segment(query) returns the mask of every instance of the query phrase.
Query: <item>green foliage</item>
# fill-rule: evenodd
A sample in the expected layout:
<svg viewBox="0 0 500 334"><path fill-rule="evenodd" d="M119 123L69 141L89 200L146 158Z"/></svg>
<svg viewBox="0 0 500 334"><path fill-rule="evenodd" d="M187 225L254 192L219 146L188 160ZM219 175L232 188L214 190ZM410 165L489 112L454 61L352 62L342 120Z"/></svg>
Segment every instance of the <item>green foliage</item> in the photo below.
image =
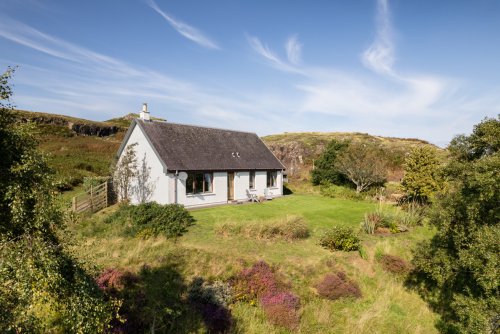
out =
<svg viewBox="0 0 500 334"><path fill-rule="evenodd" d="M286 217L268 222L225 222L219 223L214 226L215 231L218 235L227 236L231 236L240 235L249 238L268 240L278 239L290 241L308 238L310 233L308 228L304 221L304 218L300 216L286 216Z"/></svg>
<svg viewBox="0 0 500 334"><path fill-rule="evenodd" d="M347 181L344 175L338 171L335 167L335 163L339 154L343 152L347 148L348 144L347 142L340 141L332 139L327 145L323 153L320 158L315 161L315 168L311 172L311 181L314 185L318 185L322 183L331 183L339 185L347 183Z"/></svg>
<svg viewBox="0 0 500 334"><path fill-rule="evenodd" d="M360 240L352 228L346 227L339 227L335 226L326 232L321 238L319 244L323 247L330 250L335 251L333 250L351 251L358 250L360 246Z"/></svg>
<svg viewBox="0 0 500 334"><path fill-rule="evenodd" d="M54 193L51 172L44 158L36 149L37 143L30 133L31 127L27 125L16 125L9 101L12 92L8 84L12 72L10 69L0 77L0 156L0 241L0 319L0 332L56 333L69 332L91 333L104 331L118 306L113 300L105 301L92 278L87 274L82 265L71 257L59 239L62 225L62 215L54 203Z"/></svg>
<svg viewBox="0 0 500 334"><path fill-rule="evenodd" d="M118 222L131 224L133 233L138 236L144 237L157 236L161 235L167 238L174 238L182 236L186 232L188 227L194 224L194 219L186 209L182 205L176 204L171 204L161 205L155 202L150 202L137 205L123 205L114 213L110 216L106 218L105 223L111 223Z"/></svg>
<svg viewBox="0 0 500 334"><path fill-rule="evenodd" d="M328 185L329 184L325 184L320 186L320 191L322 195L332 198L346 199L355 200L364 200L364 195L358 193L354 190L345 186L340 186L332 184Z"/></svg>
<svg viewBox="0 0 500 334"><path fill-rule="evenodd" d="M380 146L372 144L352 142L340 155L335 162L336 170L346 176L356 187L356 192L359 193L366 190L370 187L385 184L387 173L387 163L383 156L383 150Z"/></svg>
<svg viewBox="0 0 500 334"><path fill-rule="evenodd" d="M63 251L56 245L38 237L21 236L14 241L0 240L0 306L2 310L0 314L0 332L59 333L67 332L92 333L103 332L119 307L119 303L115 300L106 301L102 293L98 288L94 280L82 269L82 265Z"/></svg>
<svg viewBox="0 0 500 334"><path fill-rule="evenodd" d="M433 208L430 220L439 230L430 242L425 242L419 246L415 253L413 262L416 268L409 281L433 307L442 314L443 327L448 330L464 333L476 333L497 332L500 327L499 313L500 307L499 281L500 255L500 190L500 154L499 150L500 126L500 118L484 120L476 126L471 136L459 136L452 141L449 147L452 157L445 169L448 186L437 198Z"/></svg>
<svg viewBox="0 0 500 334"><path fill-rule="evenodd" d="M405 159L404 168L405 173L401 183L402 190L404 191L409 199L424 202L429 202L432 198L435 192L440 188L439 171L439 159L438 161L436 150L429 146L421 146L419 147L415 147Z"/></svg>

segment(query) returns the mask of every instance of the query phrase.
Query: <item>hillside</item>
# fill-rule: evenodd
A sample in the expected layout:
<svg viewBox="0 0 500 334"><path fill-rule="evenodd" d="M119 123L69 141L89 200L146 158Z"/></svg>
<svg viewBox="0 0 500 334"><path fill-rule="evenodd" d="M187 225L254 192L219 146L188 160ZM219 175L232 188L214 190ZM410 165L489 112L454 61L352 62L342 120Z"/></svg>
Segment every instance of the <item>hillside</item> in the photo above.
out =
<svg viewBox="0 0 500 334"><path fill-rule="evenodd" d="M271 150L282 162L286 166L288 175L291 181L307 181L315 160L321 155L324 150L327 143L333 139L344 141L370 142L381 147L385 153L385 157L388 161L389 168L388 173L388 181L399 181L403 175L403 164L405 155L415 146L427 145L437 147L423 140L408 138L399 138L375 136L363 133L331 132L332 133L310 132L303 133L288 133L266 136L262 138L265 143Z"/></svg>
<svg viewBox="0 0 500 334"><path fill-rule="evenodd" d="M138 114L130 114L103 122L99 122L61 115L16 110L19 121L24 123L29 121L33 123L35 134L40 143L41 150L49 154L49 163L55 170L60 190L69 190L82 183L84 176L103 176L108 175L115 154L132 119L137 118ZM320 156L328 142L333 139L376 143L382 147L389 162L389 181L399 181L403 174L402 165L405 154L417 145L433 145L423 140L373 136L368 134L336 132L330 133L310 132L308 133L288 133L266 136L261 138L271 150L286 166L290 181L307 182L315 159Z"/></svg>

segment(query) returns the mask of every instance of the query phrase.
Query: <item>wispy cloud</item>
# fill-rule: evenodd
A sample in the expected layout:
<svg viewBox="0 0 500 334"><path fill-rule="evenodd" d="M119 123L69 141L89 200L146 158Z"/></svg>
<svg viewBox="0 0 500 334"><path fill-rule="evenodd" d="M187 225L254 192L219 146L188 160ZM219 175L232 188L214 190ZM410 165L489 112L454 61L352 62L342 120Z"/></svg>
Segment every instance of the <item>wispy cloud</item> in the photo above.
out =
<svg viewBox="0 0 500 334"><path fill-rule="evenodd" d="M296 67L294 63L289 63L283 60L273 51L257 37L247 35L247 40L252 49L258 54L263 57L279 70L301 74L303 72L297 67Z"/></svg>
<svg viewBox="0 0 500 334"><path fill-rule="evenodd" d="M192 26L174 18L173 16L167 13L160 8L159 7L154 0L148 0L147 2L149 6L166 20L179 34L203 47L211 49L220 49L218 45L212 40L200 31Z"/></svg>
<svg viewBox="0 0 500 334"><path fill-rule="evenodd" d="M299 63L300 63L301 59L302 51L302 45L299 41L297 35L292 35L294 36L289 37L285 45L287 56L289 62L295 65Z"/></svg>
<svg viewBox="0 0 500 334"><path fill-rule="evenodd" d="M371 46L364 51L362 55L362 61L365 66L380 74L384 74L393 75L393 66L395 59L392 26L391 28L390 14L388 0L377 0L377 13L376 18L377 22L376 29L376 36L374 41Z"/></svg>

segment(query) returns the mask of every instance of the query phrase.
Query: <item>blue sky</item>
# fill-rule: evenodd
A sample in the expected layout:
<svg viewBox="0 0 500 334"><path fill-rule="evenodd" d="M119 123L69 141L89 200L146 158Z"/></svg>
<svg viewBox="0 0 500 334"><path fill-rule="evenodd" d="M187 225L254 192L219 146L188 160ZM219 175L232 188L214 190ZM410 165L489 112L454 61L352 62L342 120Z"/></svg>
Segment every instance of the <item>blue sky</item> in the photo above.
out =
<svg viewBox="0 0 500 334"><path fill-rule="evenodd" d="M140 110L143 102L147 102L152 115L176 122L253 131L261 135L299 131L358 131L378 135L421 138L443 146L456 134L470 132L473 126L486 116L493 117L500 113L500 0L406 1L401 0L311 1L241 1L229 0L203 1L121 0L83 1L1 0L0 5L0 69L20 65L14 77L14 103L21 109L57 113L98 120L104 120Z"/></svg>

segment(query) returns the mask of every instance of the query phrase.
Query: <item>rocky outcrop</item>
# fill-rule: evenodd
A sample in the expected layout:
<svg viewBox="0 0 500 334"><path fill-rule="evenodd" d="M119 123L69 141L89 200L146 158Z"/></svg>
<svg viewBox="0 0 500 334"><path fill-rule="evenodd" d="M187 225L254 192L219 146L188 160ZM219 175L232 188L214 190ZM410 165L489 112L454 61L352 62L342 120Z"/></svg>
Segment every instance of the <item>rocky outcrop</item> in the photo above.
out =
<svg viewBox="0 0 500 334"><path fill-rule="evenodd" d="M22 111L17 111L16 114L19 122L25 123L30 122L37 124L51 125L67 127L73 132L78 135L105 137L115 134L121 129L114 125L101 122L96 122L81 120L64 116Z"/></svg>

